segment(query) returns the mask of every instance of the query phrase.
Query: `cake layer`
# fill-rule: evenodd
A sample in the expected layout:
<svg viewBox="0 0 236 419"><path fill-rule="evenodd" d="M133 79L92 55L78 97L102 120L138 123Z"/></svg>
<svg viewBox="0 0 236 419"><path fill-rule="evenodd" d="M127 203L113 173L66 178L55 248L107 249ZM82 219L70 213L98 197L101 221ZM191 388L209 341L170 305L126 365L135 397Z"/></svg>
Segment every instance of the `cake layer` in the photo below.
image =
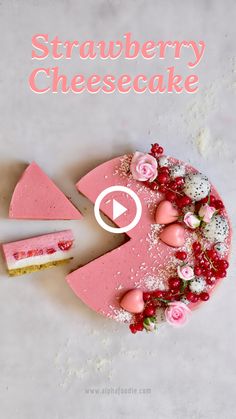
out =
<svg viewBox="0 0 236 419"><path fill-rule="evenodd" d="M41 270L45 269L50 268L64 264L69 263L69 261L73 258L69 258L69 259L60 260L46 263L42 264L33 265L16 269L12 269L8 270L9 276L13 277L31 273Z"/></svg>

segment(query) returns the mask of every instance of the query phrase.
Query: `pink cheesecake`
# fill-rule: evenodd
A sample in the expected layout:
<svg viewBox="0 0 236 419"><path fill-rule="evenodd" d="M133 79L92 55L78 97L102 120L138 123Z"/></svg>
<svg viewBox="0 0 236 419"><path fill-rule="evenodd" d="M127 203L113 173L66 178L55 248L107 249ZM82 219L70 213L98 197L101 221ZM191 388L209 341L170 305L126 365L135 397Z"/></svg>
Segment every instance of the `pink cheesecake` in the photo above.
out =
<svg viewBox="0 0 236 419"><path fill-rule="evenodd" d="M4 255L8 270L9 276L17 276L33 272L68 262L73 256L73 252L74 238L71 230L64 231L48 234L19 241L8 243L2 245Z"/></svg>
<svg viewBox="0 0 236 419"><path fill-rule="evenodd" d="M144 304L143 322L147 317L145 298L151 298L153 303L152 311L149 306L149 312L163 312L163 308L171 306L172 299L193 309L206 300L225 275L228 264L231 240L231 230L229 218L216 188L206 178L190 165L173 158L157 157L151 168L144 168L144 175L152 170L160 173L153 182L134 179L135 174L131 173L133 155L127 155L110 160L92 170L77 183L77 189L94 203L101 192L106 188L116 185L126 186L137 194L142 204L142 215L138 224L127 233L128 242L71 273L67 277L68 283L77 296L92 309L103 315L118 321L131 323L136 321L133 316L134 311L125 310L122 300L130 290L139 290L143 292ZM127 211L115 220L116 227L124 227L132 221L135 215L135 206L131 198L124 193L113 192L102 201L100 210L112 220L112 199L127 207ZM204 205L211 200L214 207L214 216L208 225L199 214L205 209ZM169 182L165 189L163 186L165 171ZM197 252L197 241L201 242L199 254ZM150 154L145 154L146 160L150 159ZM140 329L144 327L142 322Z"/></svg>
<svg viewBox="0 0 236 419"><path fill-rule="evenodd" d="M81 214L70 201L62 192L42 170L34 161L26 169L15 188L10 205L9 213L9 217L13 219L24 219L57 220L78 220L82 218Z"/></svg>

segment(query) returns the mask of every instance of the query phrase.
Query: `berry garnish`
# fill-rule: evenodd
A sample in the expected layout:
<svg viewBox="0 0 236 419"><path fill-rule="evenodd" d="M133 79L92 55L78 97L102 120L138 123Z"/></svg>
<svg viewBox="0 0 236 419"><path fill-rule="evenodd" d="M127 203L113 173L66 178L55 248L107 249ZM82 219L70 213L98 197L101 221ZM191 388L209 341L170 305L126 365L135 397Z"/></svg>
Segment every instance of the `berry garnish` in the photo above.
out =
<svg viewBox="0 0 236 419"><path fill-rule="evenodd" d="M144 329L143 322L139 322L137 323L136 323L135 327L136 331L142 331Z"/></svg>
<svg viewBox="0 0 236 419"><path fill-rule="evenodd" d="M176 185L179 187L183 186L184 184L184 178L182 177L176 177L175 180Z"/></svg>
<svg viewBox="0 0 236 419"><path fill-rule="evenodd" d="M199 296L201 297L199 298L203 301L205 301L209 300L210 296L209 297L209 293L205 292L202 292Z"/></svg>
<svg viewBox="0 0 236 419"><path fill-rule="evenodd" d="M175 257L178 259L183 261L186 260L187 256L187 253L183 251L178 251L175 253Z"/></svg>
<svg viewBox="0 0 236 419"><path fill-rule="evenodd" d="M195 266L194 270L194 274L197 276L200 276L202 273L202 268L199 266Z"/></svg>
<svg viewBox="0 0 236 419"><path fill-rule="evenodd" d="M143 316L150 317L154 315L156 310L155 311L155 307L151 306L147 306L144 311L143 313L145 315Z"/></svg>
<svg viewBox="0 0 236 419"><path fill-rule="evenodd" d="M172 278L169 278L168 282L171 292L173 289L176 293L176 290L179 290L181 285L181 281L180 278L175 277L170 277Z"/></svg>
<svg viewBox="0 0 236 419"><path fill-rule="evenodd" d="M159 156L163 154L164 150L158 143L154 143L156 144L152 144L151 150L151 154L153 154L155 156Z"/></svg>
<svg viewBox="0 0 236 419"><path fill-rule="evenodd" d="M166 200L171 201L169 202L174 202L176 200L176 196L175 192L168 191L165 196Z"/></svg>
<svg viewBox="0 0 236 419"><path fill-rule="evenodd" d="M190 292L187 292L186 296L187 300L193 303L195 303L199 300L199 296L198 295L194 293L189 291Z"/></svg>
<svg viewBox="0 0 236 419"><path fill-rule="evenodd" d="M194 242L192 245L192 248L195 255L200 253L202 249L201 246L202 245L198 242Z"/></svg>
<svg viewBox="0 0 236 419"><path fill-rule="evenodd" d="M73 242L72 240L67 240L69 241L62 241L58 243L58 248L59 246L60 250L64 251L68 251L72 246Z"/></svg>
<svg viewBox="0 0 236 419"><path fill-rule="evenodd" d="M164 166L162 167L160 167L158 171L160 172L158 173L169 175L170 171L168 167Z"/></svg>
<svg viewBox="0 0 236 419"><path fill-rule="evenodd" d="M224 205L222 201L220 200L215 200L214 205L214 207L218 210L224 209Z"/></svg>
<svg viewBox="0 0 236 419"><path fill-rule="evenodd" d="M158 182L163 185L163 184L167 184L169 180L169 175L164 173L160 173L159 175L158 173L157 180Z"/></svg>
<svg viewBox="0 0 236 419"><path fill-rule="evenodd" d="M182 208L186 206L191 204L192 202L191 198L188 197L188 196L184 196L182 197L178 200L178 204L180 208Z"/></svg>
<svg viewBox="0 0 236 419"><path fill-rule="evenodd" d="M154 291L153 292L153 297L156 298L162 298L164 293L162 293L164 292L160 290L156 290Z"/></svg>
<svg viewBox="0 0 236 419"><path fill-rule="evenodd" d="M150 300L151 296L152 295L148 292L144 292L143 295L143 299L145 302L149 300Z"/></svg>
<svg viewBox="0 0 236 419"><path fill-rule="evenodd" d="M129 326L131 333L135 334L137 332L136 325L134 324L130 324Z"/></svg>

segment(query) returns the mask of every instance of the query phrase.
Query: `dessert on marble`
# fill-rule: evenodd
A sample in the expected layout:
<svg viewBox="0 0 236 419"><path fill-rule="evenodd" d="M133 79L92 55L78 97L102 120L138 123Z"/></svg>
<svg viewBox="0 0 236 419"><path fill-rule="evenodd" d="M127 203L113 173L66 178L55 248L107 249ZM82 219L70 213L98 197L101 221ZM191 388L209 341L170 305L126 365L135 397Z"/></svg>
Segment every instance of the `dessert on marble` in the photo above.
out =
<svg viewBox="0 0 236 419"><path fill-rule="evenodd" d="M82 218L81 214L70 201L62 192L42 170L34 161L27 167L15 188L10 205L9 213L9 217L13 219L62 220L77 220Z"/></svg>
<svg viewBox="0 0 236 419"><path fill-rule="evenodd" d="M78 182L77 189L94 203L99 194L106 188L116 185L126 186L136 192L142 204L142 214L139 224L127 233L129 240L123 245L69 274L67 280L76 295L93 310L108 317L128 324L132 333L143 330L150 331L156 330L159 323L164 321L177 327L186 323L194 309L209 299L215 287L227 274L231 237L231 229L229 219L223 203L217 191L207 178L191 166L173 158L163 155L163 148L157 144L153 144L148 154L138 152L113 159L104 163L90 172ZM115 192L110 194L109 199L102 201L100 208L105 215L112 219L112 209L109 202L113 199L117 200L127 208L126 212L115 220L117 226L122 227L130 223L135 215L135 208L131 198L121 193Z"/></svg>
<svg viewBox="0 0 236 419"><path fill-rule="evenodd" d="M2 246L4 255L8 270L9 276L16 276L34 272L69 262L73 256L73 250L74 238L71 230L65 230L67 231L58 232L44 235L27 239L4 244Z"/></svg>

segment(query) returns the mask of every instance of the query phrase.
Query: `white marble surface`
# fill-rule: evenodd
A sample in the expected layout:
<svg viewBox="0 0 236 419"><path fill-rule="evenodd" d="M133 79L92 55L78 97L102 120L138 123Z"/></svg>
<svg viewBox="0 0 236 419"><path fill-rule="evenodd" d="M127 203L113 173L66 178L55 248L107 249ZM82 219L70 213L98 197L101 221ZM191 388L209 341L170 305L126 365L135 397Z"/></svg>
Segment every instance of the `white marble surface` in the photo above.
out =
<svg viewBox="0 0 236 419"><path fill-rule="evenodd" d="M117 239L97 227L92 216L92 206L75 192L74 183L81 176L100 162L131 150L147 148L153 139L158 138L170 154L191 162L208 175L222 193L235 227L235 181L236 159L235 124L236 63L235 54L236 25L235 1L217 1L101 0L20 0L2 0L0 6L1 59L0 80L0 240L4 241L72 226L78 239L79 249L74 265L85 262L117 245ZM235 288L235 259L233 255L229 276L208 304L194 314L191 322L186 328L176 331L168 327L163 328L158 335L131 335L126 328L96 315L83 305L66 285L64 278L67 267L43 272L13 280L7 278L2 261L0 267L0 417L6 419L115 419L121 418L176 419L232 419L236 417L235 394L236 379ZM201 85L200 91L195 95L81 95L35 95L27 87L27 77L33 67L31 61L31 36L39 31L66 38L115 39L130 30L140 40L153 39L204 39L207 46L205 56L198 69ZM58 184L82 209L86 207L86 218L80 222L24 222L7 220L7 209L12 190L24 164L35 159ZM64 65L68 71L121 73L154 72L159 63L117 61L110 63L94 61L80 63L76 59ZM105 389L151 389L149 394L88 394L86 389L96 389L101 392Z"/></svg>

